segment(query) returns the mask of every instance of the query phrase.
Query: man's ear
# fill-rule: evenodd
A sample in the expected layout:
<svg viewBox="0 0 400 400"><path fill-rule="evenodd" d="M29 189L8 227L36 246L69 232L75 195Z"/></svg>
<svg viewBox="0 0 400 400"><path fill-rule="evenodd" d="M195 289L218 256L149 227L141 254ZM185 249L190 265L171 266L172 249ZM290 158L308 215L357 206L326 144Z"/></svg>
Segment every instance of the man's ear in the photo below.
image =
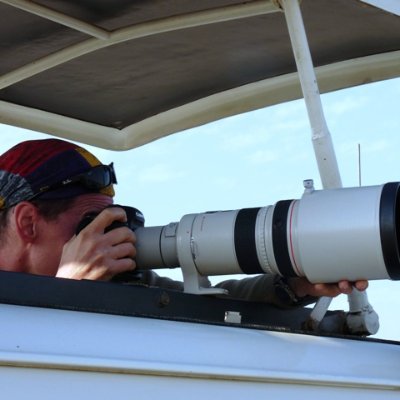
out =
<svg viewBox="0 0 400 400"><path fill-rule="evenodd" d="M16 230L18 234L24 241L28 243L32 242L36 239L38 231L38 221L40 218L39 210L37 208L34 204L25 201L16 205L14 209L15 224Z"/></svg>

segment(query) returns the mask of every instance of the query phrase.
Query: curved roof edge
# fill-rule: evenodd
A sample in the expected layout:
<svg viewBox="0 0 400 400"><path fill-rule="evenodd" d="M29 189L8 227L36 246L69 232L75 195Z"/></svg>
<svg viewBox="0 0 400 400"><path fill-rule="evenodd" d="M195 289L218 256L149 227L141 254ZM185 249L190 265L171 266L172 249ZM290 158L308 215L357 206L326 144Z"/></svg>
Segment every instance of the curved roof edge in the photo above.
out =
<svg viewBox="0 0 400 400"><path fill-rule="evenodd" d="M0 101L0 123L6 124L37 131L107 149L116 150L126 150L141 146L150 142L175 133L234 115L297 99L302 95L297 73L292 73L246 85L210 96L167 111L138 122L121 130L70 118L64 116ZM337 90L388 79L400 76L400 51L387 53L349 60L342 62L319 67L315 69L321 93Z"/></svg>

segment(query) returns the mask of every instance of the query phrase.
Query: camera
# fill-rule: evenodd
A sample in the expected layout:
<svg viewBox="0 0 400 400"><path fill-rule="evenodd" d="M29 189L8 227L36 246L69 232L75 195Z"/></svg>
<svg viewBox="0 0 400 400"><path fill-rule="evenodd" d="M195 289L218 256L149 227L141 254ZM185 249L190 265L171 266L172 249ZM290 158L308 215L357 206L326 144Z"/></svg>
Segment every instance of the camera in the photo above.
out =
<svg viewBox="0 0 400 400"><path fill-rule="evenodd" d="M136 208L125 206L111 205L124 208L128 218L127 223L114 222L105 231L126 225L136 233L136 259L137 271L158 268L194 267L199 275L206 276L236 274L276 274L286 277L305 277L313 283L383 279L400 280L400 258L399 245L400 223L400 183L393 182L377 186L320 190L306 189L300 200L280 200L275 204L262 207L223 211L215 211L184 215L180 221L163 226L145 227L143 214ZM79 225L77 233L94 219L96 215L86 215Z"/></svg>
<svg viewBox="0 0 400 400"><path fill-rule="evenodd" d="M127 227L134 231L135 231L139 228L144 227L145 220L143 214L137 209L133 207L112 204L107 207L118 207L123 208L127 216L127 222L115 221L107 227L106 226L105 232L121 227ZM121 273L114 276L111 281L116 282L130 282L140 280L140 272L136 270ZM79 223L76 229L76 234L77 234L94 220L99 213L90 213L85 215Z"/></svg>
<svg viewBox="0 0 400 400"><path fill-rule="evenodd" d="M145 220L143 214L137 209L133 207L120 205L116 205L112 204L106 208L118 207L124 209L127 216L127 222L115 221L106 228L105 231L106 232L116 228L125 226L129 228L134 231L138 228L144 226ZM94 220L99 213L90 213L85 215L79 223L76 229L76 234L77 234Z"/></svg>

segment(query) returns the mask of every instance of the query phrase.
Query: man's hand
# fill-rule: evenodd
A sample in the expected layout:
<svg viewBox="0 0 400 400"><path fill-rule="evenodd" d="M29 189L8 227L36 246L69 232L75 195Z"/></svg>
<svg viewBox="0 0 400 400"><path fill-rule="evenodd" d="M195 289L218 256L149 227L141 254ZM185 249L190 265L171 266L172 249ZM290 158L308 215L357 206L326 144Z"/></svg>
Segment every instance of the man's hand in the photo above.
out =
<svg viewBox="0 0 400 400"><path fill-rule="evenodd" d="M288 283L291 288L295 294L299 297L303 297L307 295L317 297L327 296L328 297L335 297L340 294L350 294L354 287L359 290L362 291L366 290L368 286L368 281L362 280L354 282L354 283L344 280L337 283L320 283L314 284L310 282L305 278L291 278Z"/></svg>
<svg viewBox="0 0 400 400"><path fill-rule="evenodd" d="M56 276L59 277L75 279L108 280L117 274L135 269L136 265L133 259L136 254L135 244L136 238L134 232L127 227L122 227L114 229L104 234L105 228L115 221L126 222L126 215L123 209L116 207L104 209L96 218L77 235L74 236L64 245L59 268Z"/></svg>

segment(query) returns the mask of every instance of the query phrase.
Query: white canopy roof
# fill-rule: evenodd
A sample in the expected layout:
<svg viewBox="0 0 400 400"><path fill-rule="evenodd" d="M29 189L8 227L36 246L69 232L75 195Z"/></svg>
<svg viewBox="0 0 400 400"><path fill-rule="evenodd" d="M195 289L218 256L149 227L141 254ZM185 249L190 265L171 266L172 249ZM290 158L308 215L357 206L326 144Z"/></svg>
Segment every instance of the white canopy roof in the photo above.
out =
<svg viewBox="0 0 400 400"><path fill-rule="evenodd" d="M128 0L102 1L38 0L34 2L22 0L0 0L0 13L2 17L0 55L0 122L39 131L101 147L121 150L133 148L170 134L228 116L302 97L284 16L278 1L270 0L243 1L239 0L168 1L160 0L133 2ZM378 8L359 0L302 0L301 7L320 90L325 92L389 78L400 75L400 18L393 11Z"/></svg>

